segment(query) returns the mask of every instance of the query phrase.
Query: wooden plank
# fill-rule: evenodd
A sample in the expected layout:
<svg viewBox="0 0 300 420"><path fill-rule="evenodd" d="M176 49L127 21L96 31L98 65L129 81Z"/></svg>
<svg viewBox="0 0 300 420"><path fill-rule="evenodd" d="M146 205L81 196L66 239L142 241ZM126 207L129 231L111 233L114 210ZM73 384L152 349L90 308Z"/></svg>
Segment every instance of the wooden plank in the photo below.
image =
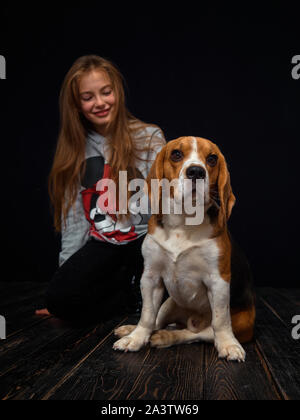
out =
<svg viewBox="0 0 300 420"><path fill-rule="evenodd" d="M204 400L280 400L281 397L276 388L257 351L255 342L244 344L244 348L246 352L246 359L245 363L228 362L225 360L218 359L217 352L213 346L206 345L205 364L204 389Z"/></svg>
<svg viewBox="0 0 300 420"><path fill-rule="evenodd" d="M163 349L148 348L148 353L140 372L128 393L124 392L121 396L125 400L199 400L203 399L203 381L204 377L203 360L203 354L205 345L202 343L196 343L192 344L178 345ZM125 365L127 354L120 356Z"/></svg>
<svg viewBox="0 0 300 420"><path fill-rule="evenodd" d="M7 338L10 338L16 335L20 334L27 329L37 325L43 322L48 319L52 319L52 316L43 316L45 317L36 316L34 312L35 310L35 306L34 303L31 307L25 310L19 312L20 317L13 320L13 322L9 317L7 324Z"/></svg>
<svg viewBox="0 0 300 420"><path fill-rule="evenodd" d="M213 345L201 343L175 346L168 349L159 349L151 350L143 368L132 389L126 398L137 399L202 400L251 400L279 400L280 396L264 369L260 358L256 350L255 343L244 345L247 352L247 360L245 364L230 362L218 359L217 353Z"/></svg>
<svg viewBox="0 0 300 420"><path fill-rule="evenodd" d="M247 345L248 358L246 364L231 363L217 358L217 354L213 346L200 343L176 346L166 349L154 349L146 348L137 353L130 353L114 352L111 347L116 339L112 334L81 364L80 368L75 371L53 391L48 392L46 399L74 399L115 400L175 400L228 399L277 400L281 398L274 385L270 379L257 352L254 344ZM204 360L204 352L206 352L206 356Z"/></svg>
<svg viewBox="0 0 300 420"><path fill-rule="evenodd" d="M291 332L293 328L285 321L290 319L290 314L294 309L289 307L286 299L282 299L280 305L280 298L278 294L272 290L268 291L268 297L266 300L260 296L260 292L266 298L264 290L258 291L257 306L256 335L256 340L259 350L262 355L275 383L283 398L295 400L300 399L300 343L292 338Z"/></svg>
<svg viewBox="0 0 300 420"><path fill-rule="evenodd" d="M290 288L292 289L287 289L279 288L281 289L276 289L276 291L289 299L294 304L300 306L300 289Z"/></svg>
<svg viewBox="0 0 300 420"><path fill-rule="evenodd" d="M292 318L296 315L300 315L300 302L298 305L297 300L291 299L292 293L285 293L282 289L264 288L259 288L258 294L264 301L265 305L269 305L270 310L273 310L275 316L282 320L286 327L290 329L292 328ZM295 297L296 295L294 292L293 294Z"/></svg>
<svg viewBox="0 0 300 420"><path fill-rule="evenodd" d="M123 395L129 392L144 363L148 350L144 348L141 352L124 354L113 350L112 346L116 339L111 328L111 332L99 342L85 357L80 359L78 363L59 382L41 398L45 400L100 400L123 399ZM138 316L132 316L125 322L121 322L120 325L128 324L137 324Z"/></svg>
<svg viewBox="0 0 300 420"><path fill-rule="evenodd" d="M41 317L35 315L35 311L39 306L36 300L27 302L25 306L25 304L16 308L14 312L12 312L8 315L4 314L6 319L7 327L7 338L9 338L16 334L17 334L26 329L36 324L38 324L42 321Z"/></svg>
<svg viewBox="0 0 300 420"><path fill-rule="evenodd" d="M125 322L121 317L99 326L74 329L68 325L54 324L58 321L51 317L43 320L33 315L36 304L33 289L29 289L32 299L19 300L20 304L15 306L12 299L10 301L12 317L10 321L19 332L10 334L9 338L1 343L0 352L0 396L4 399L66 399L123 400L247 400L300 399L300 365L299 358L300 342L292 339L291 334L293 326L291 322L292 316L300 313L296 292L266 288L258 290L256 333L256 343L246 344L247 357L245 365L219 360L213 346L201 343L177 346L166 349L154 349L146 348L137 353L124 353L112 351L112 346L115 340L112 331L116 324L137 323L139 316L134 316ZM9 303L9 292L6 296Z"/></svg>
<svg viewBox="0 0 300 420"><path fill-rule="evenodd" d="M55 318L27 330L5 343L6 350L1 358L1 369L0 378L2 399L40 399L66 375L77 365L79 360L84 359L89 352L119 323L124 321L124 317L120 317L100 325L78 328L70 327L70 325L63 323Z"/></svg>
<svg viewBox="0 0 300 420"><path fill-rule="evenodd" d="M67 332L71 329L63 325L59 326L53 325L53 319L47 320L42 320L37 324L26 330L22 331L22 334L17 334L4 341L1 347L0 352L0 399L7 399L16 392L16 389L21 385L20 381L27 377L25 371L33 372L35 366L36 354L40 354L43 358L48 345Z"/></svg>

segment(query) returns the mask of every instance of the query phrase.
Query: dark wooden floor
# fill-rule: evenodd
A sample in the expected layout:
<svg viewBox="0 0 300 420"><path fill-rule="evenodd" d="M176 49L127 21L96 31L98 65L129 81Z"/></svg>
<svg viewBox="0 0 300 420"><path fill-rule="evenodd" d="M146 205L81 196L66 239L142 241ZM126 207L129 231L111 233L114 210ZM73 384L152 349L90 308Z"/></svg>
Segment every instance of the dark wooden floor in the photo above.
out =
<svg viewBox="0 0 300 420"><path fill-rule="evenodd" d="M113 334L115 326L137 322L137 315L119 317L103 324L86 327L71 328L52 317L40 318L34 315L34 310L38 307L46 286L45 284L23 283L0 283L0 312L7 320L7 339L0 341L0 399L27 400L31 399L46 400L219 400L263 400L300 399L300 340L293 340L291 333L293 328L292 319L295 315L300 315L300 290L271 289L267 288L258 289L256 335L255 342L246 345L247 359L245 365L219 360L213 345L199 343L177 346L167 349L152 349L148 347L137 353L123 353L112 351L112 345L116 339Z"/></svg>

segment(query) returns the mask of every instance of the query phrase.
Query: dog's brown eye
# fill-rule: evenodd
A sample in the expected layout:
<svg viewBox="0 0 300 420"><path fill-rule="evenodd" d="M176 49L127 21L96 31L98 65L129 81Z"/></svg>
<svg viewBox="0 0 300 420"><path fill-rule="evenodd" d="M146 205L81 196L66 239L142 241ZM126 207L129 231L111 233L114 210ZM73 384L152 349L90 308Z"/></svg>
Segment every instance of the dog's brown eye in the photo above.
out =
<svg viewBox="0 0 300 420"><path fill-rule="evenodd" d="M207 159L207 164L212 167L216 166L216 165L218 161L218 156L214 154L212 154L208 156Z"/></svg>
<svg viewBox="0 0 300 420"><path fill-rule="evenodd" d="M171 154L171 160L175 162L178 162L182 160L183 158L183 153L179 150L173 150Z"/></svg>

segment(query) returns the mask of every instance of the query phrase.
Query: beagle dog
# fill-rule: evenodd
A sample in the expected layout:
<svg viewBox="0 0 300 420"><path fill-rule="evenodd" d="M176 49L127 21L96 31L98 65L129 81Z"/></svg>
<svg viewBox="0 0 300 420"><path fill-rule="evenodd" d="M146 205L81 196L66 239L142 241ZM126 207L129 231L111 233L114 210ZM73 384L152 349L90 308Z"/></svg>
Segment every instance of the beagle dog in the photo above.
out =
<svg viewBox="0 0 300 420"><path fill-rule="evenodd" d="M158 154L147 179L149 196L151 200L151 179L179 180L169 199L174 201L178 195L185 194L180 186L184 179L192 179L193 186L200 178L204 183L204 218L202 223L195 226L185 224L186 214L153 214L149 222L149 229L143 244L144 270L141 280L141 290L143 301L141 317L137 326L123 326L115 330L115 335L120 338L113 346L114 350L126 351L137 351L150 342L151 346L161 348L177 344L202 341L214 343L220 358L240 362L245 361L245 352L241 344L252 340L255 320L255 301L250 270L246 259L235 243L228 230L227 225L235 200L225 159L218 147L210 141L202 138L182 137L168 143ZM165 287L170 295L162 305ZM176 329L165 328L172 324L176 324Z"/></svg>

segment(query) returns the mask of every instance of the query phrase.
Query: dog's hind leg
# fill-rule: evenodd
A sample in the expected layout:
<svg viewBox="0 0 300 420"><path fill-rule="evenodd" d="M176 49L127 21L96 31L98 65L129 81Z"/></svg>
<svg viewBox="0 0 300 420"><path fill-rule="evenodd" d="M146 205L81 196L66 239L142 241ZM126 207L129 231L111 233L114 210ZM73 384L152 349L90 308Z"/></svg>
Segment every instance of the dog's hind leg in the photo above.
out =
<svg viewBox="0 0 300 420"><path fill-rule="evenodd" d="M176 304L172 298L168 298L162 305L159 311L156 321L156 330L160 330L160 329L164 328L170 324L176 323L177 324L186 326L187 318L185 311ZM128 335L135 329L137 325L125 325L114 329L114 335L120 338L124 337Z"/></svg>
<svg viewBox="0 0 300 420"><path fill-rule="evenodd" d="M162 305L157 316L156 323L156 330L160 330L168 326L168 325L176 323L178 325L183 325L185 328L187 324L188 315L185 309L179 307L173 299L170 296Z"/></svg>
<svg viewBox="0 0 300 420"><path fill-rule="evenodd" d="M210 311L205 314L196 314L183 308L177 307L177 314L181 315L181 317L176 316L175 322L179 320L185 323L185 328L182 329L170 330L161 329L153 334L151 338L151 346L154 347L163 348L178 344L189 343L201 341L212 343L214 342L214 334L211 325L211 315Z"/></svg>
<svg viewBox="0 0 300 420"><path fill-rule="evenodd" d="M162 305L158 313L156 321L156 330L159 330L166 327L168 325L175 322L175 315L177 307L176 303L174 301L170 296Z"/></svg>
<svg viewBox="0 0 300 420"><path fill-rule="evenodd" d="M203 341L205 342L214 343L214 333L211 325L200 332L195 333L187 329L177 330L161 330L157 331L153 334L151 338L150 343L152 347L161 348L165 348L169 347L173 345L184 344L189 344L195 342Z"/></svg>

